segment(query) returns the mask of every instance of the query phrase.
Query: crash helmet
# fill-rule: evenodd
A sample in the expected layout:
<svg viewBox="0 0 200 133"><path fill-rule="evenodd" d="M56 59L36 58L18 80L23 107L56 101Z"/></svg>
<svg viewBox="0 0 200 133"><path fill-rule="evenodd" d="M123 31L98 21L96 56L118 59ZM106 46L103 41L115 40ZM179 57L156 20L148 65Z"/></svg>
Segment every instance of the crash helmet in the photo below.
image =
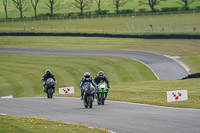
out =
<svg viewBox="0 0 200 133"><path fill-rule="evenodd" d="M47 69L46 72L46 74L49 74L47 75L51 74L51 70L49 69Z"/></svg>
<svg viewBox="0 0 200 133"><path fill-rule="evenodd" d="M105 75L103 71L99 71L97 75L99 78L104 78Z"/></svg>
<svg viewBox="0 0 200 133"><path fill-rule="evenodd" d="M84 74L84 78L89 79L90 77L90 73L89 72L85 72Z"/></svg>

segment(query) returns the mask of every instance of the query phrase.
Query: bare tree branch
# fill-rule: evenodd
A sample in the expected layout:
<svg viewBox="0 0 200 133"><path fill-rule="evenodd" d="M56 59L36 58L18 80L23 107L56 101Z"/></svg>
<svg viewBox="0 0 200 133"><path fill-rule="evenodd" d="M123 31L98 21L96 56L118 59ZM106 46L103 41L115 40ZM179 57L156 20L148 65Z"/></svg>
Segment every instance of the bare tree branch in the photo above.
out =
<svg viewBox="0 0 200 133"><path fill-rule="evenodd" d="M20 17L22 18L23 16L23 12L25 7L27 3L27 0L12 0L16 8L18 9L20 13Z"/></svg>
<svg viewBox="0 0 200 133"><path fill-rule="evenodd" d="M93 1L94 0L74 0L74 2L72 2L72 5L75 5L73 6L79 9L80 9L81 13L81 15L83 15L83 11L85 8L89 8Z"/></svg>
<svg viewBox="0 0 200 133"><path fill-rule="evenodd" d="M116 13L119 13L119 7L120 7L126 4L129 0L112 0L111 2L113 3L111 3L116 9Z"/></svg>
<svg viewBox="0 0 200 133"><path fill-rule="evenodd" d="M35 18L37 15L37 7L40 0L30 0L32 6L34 10Z"/></svg>
<svg viewBox="0 0 200 133"><path fill-rule="evenodd" d="M185 10L189 10L189 7L188 6L193 3L199 0L176 0L175 3L179 4L184 6Z"/></svg>
<svg viewBox="0 0 200 133"><path fill-rule="evenodd" d="M155 10L155 6L160 4L160 2L164 1L168 1L166 0L139 0L139 5L144 5L145 4L150 6L148 7L150 7L152 12L156 11Z"/></svg>
<svg viewBox="0 0 200 133"><path fill-rule="evenodd" d="M3 0L4 9L6 17L7 19L8 17L7 8L8 4L7 0Z"/></svg>
<svg viewBox="0 0 200 133"><path fill-rule="evenodd" d="M61 1L57 0L48 0L45 4L48 8L50 10L51 16L53 15L54 11L59 10L61 7Z"/></svg>
<svg viewBox="0 0 200 133"><path fill-rule="evenodd" d="M98 13L100 16L101 12L101 4L106 0L95 0L96 4L97 2L98 8Z"/></svg>

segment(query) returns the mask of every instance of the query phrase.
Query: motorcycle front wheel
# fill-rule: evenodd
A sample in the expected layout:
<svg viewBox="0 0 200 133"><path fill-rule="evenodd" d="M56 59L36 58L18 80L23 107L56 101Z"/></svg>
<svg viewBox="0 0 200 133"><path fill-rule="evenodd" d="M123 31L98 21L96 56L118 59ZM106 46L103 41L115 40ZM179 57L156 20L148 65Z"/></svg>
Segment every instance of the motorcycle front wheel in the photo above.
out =
<svg viewBox="0 0 200 133"><path fill-rule="evenodd" d="M89 108L92 108L93 102L93 96L91 94L89 97L88 95L88 100Z"/></svg>
<svg viewBox="0 0 200 133"><path fill-rule="evenodd" d="M51 88L47 90L47 98L53 98L53 88Z"/></svg>

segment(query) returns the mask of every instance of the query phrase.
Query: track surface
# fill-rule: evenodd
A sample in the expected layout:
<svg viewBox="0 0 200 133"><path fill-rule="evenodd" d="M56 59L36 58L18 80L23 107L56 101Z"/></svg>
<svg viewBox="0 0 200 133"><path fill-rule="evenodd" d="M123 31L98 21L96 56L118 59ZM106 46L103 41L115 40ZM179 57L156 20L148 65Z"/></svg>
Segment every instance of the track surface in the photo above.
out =
<svg viewBox="0 0 200 133"><path fill-rule="evenodd" d="M60 98L56 97L52 99L43 98L37 97L39 98L24 98L4 99L0 99L0 113L2 113L17 116L35 116L44 118L52 120L56 120L76 124L85 124L91 127L105 128L112 131L122 133L200 133L200 110L196 109L189 109L171 108L146 105L127 103L118 102L106 101L105 105L101 106L97 105L95 100L92 109L85 109L82 100L75 98Z"/></svg>
<svg viewBox="0 0 200 133"><path fill-rule="evenodd" d="M88 55L107 56L116 56L121 57L138 60L148 66L154 73L157 77L158 79L163 80L172 80L181 79L184 77L188 76L188 71L182 66L172 59L158 54L146 52L134 51L111 50L63 50L43 49L27 49L9 48L0 48L0 53L16 53L35 54L50 54L69 55Z"/></svg>

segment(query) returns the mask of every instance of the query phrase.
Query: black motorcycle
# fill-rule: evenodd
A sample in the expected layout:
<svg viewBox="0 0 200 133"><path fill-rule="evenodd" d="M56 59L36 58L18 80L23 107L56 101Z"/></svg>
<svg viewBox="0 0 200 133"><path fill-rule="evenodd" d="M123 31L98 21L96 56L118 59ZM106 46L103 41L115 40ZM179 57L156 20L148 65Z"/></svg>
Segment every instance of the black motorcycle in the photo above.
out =
<svg viewBox="0 0 200 133"><path fill-rule="evenodd" d="M83 89L84 93L83 96L83 100L85 108L92 108L93 102L94 101L95 89L93 85L89 82L87 82L83 84Z"/></svg>
<svg viewBox="0 0 200 133"><path fill-rule="evenodd" d="M53 94L55 91L55 82L52 78L48 78L46 81L45 88L46 86L46 90L47 98L53 98Z"/></svg>

